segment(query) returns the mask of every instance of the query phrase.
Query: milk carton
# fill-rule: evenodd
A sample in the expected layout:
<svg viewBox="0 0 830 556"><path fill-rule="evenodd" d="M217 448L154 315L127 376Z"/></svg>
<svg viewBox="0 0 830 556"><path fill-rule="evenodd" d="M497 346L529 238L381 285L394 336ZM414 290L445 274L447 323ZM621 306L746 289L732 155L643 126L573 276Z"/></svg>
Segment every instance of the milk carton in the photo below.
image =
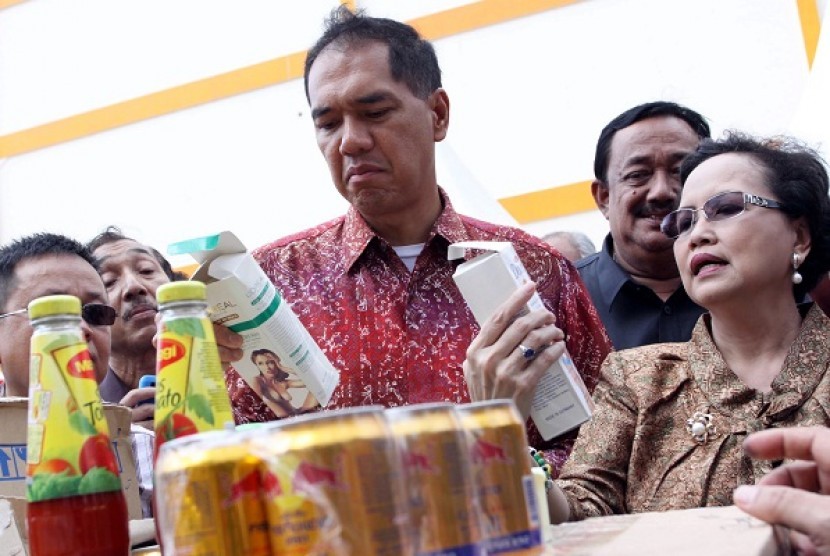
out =
<svg viewBox="0 0 830 556"><path fill-rule="evenodd" d="M334 368L276 288L238 238L230 232L225 231L218 234L173 243L167 248L170 254L189 254L201 264L192 279L205 283L207 287L208 312L212 321L226 326L243 337L243 359L234 363L235 369L278 417L286 417L327 405L339 380L339 372Z"/></svg>
<svg viewBox="0 0 830 556"><path fill-rule="evenodd" d="M483 324L508 297L524 284L532 281L510 242L456 242L448 247L448 259L454 260L463 258L467 250L480 250L484 253L458 266L453 276L454 280L479 324ZM534 394L531 409L531 417L545 440L551 439L579 426L590 419L593 411L593 402L567 350L543 375ZM545 308L538 294L534 293L522 313Z"/></svg>

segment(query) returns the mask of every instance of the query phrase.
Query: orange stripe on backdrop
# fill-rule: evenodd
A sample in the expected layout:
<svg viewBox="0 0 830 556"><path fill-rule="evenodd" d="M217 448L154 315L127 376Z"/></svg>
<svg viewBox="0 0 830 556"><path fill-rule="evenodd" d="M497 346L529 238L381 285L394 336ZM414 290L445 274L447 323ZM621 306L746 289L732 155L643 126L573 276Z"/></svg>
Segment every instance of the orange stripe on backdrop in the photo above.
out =
<svg viewBox="0 0 830 556"><path fill-rule="evenodd" d="M31 128L0 136L0 158L18 155L166 114L270 86L301 77L306 52L303 51L215 76L118 103ZM441 38L574 3L580 0L483 0L413 20L412 24L430 40Z"/></svg>
<svg viewBox="0 0 830 556"><path fill-rule="evenodd" d="M498 200L502 205L520 224L595 210L596 206L591 193L591 181L583 181L575 183L505 198Z"/></svg>
<svg viewBox="0 0 830 556"><path fill-rule="evenodd" d="M0 158L17 155L148 119L250 91L298 77L302 75L305 52L299 52L273 60L133 99L0 137Z"/></svg>
<svg viewBox="0 0 830 556"><path fill-rule="evenodd" d="M798 8L808 65L811 69L815 55L821 29L821 22L817 2L817 0L796 0Z"/></svg>
<svg viewBox="0 0 830 556"><path fill-rule="evenodd" d="M0 0L0 10L3 9L25 2L27 0Z"/></svg>
<svg viewBox="0 0 830 556"><path fill-rule="evenodd" d="M482 0L409 21L424 37L430 40L434 40L523 17L575 3L580 0Z"/></svg>

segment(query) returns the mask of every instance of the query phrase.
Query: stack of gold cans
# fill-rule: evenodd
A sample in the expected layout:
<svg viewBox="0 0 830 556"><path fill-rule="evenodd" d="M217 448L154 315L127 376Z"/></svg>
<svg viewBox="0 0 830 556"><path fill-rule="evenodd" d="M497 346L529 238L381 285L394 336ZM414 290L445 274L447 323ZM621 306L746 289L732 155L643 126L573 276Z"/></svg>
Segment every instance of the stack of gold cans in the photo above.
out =
<svg viewBox="0 0 830 556"><path fill-rule="evenodd" d="M160 452L155 471L156 518L165 554L270 556L275 555L362 555L474 556L490 554L530 555L543 553L537 500L534 493L524 425L512 401L492 401L460 405L437 403L385 409L376 406L323 412L239 431L204 433L166 443Z"/></svg>

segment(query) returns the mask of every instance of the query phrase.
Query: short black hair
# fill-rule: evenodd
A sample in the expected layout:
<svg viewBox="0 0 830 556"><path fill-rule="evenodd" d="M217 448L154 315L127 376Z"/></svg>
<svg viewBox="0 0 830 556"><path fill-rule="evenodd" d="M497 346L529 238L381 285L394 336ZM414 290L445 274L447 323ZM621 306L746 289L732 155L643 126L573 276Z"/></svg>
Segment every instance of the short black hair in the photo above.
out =
<svg viewBox="0 0 830 556"><path fill-rule="evenodd" d="M304 86L307 99L310 103L308 80L311 67L324 49L333 43L337 43L350 46L370 42L379 42L388 46L390 73L395 81L403 82L416 97L424 99L441 86L441 72L433 46L421 37L415 29L408 25L394 20L367 16L363 10L352 12L344 4L333 10L326 20L324 33L309 50L305 61L304 74Z"/></svg>
<svg viewBox="0 0 830 556"><path fill-rule="evenodd" d="M0 309L5 310L8 299L16 284L15 272L19 264L27 260L48 255L75 255L86 261L97 271L99 270L98 264L88 248L81 243L67 236L51 233L38 233L15 240L0 248Z"/></svg>
<svg viewBox="0 0 830 556"><path fill-rule="evenodd" d="M728 131L721 140L704 140L681 164L680 173L681 183L685 184L691 172L705 161L718 155L730 153L746 154L761 166L766 176L766 184L782 206L781 211L793 220L803 217L807 222L811 238L811 251L798 269L803 279L801 283L793 286L795 298L802 299L830 269L830 197L828 193L828 174L821 156L814 150L794 138L781 136L767 139L758 138L735 131Z"/></svg>
<svg viewBox="0 0 830 556"><path fill-rule="evenodd" d="M92 254L99 248L104 245L124 240L139 242L133 238L124 235L120 228L111 224L102 232L97 235L85 245ZM171 282L176 281L187 280L188 278L184 273L174 270L168 260L157 250L150 246L146 246L153 254L165 274Z"/></svg>
<svg viewBox="0 0 830 556"><path fill-rule="evenodd" d="M709 126L704 117L695 111L673 102L663 101L656 101L638 105L623 112L608 123L601 132L597 142L594 163L594 169L595 179L607 185L607 175L610 158L611 143L616 132L630 126L639 121L655 117L670 116L678 118L686 122L701 139L709 138L711 134Z"/></svg>

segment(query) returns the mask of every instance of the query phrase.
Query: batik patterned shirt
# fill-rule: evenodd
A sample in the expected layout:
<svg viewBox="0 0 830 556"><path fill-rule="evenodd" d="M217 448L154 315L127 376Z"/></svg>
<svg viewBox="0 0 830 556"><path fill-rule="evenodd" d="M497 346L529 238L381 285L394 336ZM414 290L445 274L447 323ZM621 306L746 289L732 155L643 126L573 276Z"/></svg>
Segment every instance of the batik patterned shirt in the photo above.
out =
<svg viewBox="0 0 830 556"><path fill-rule="evenodd" d="M447 245L463 241L510 241L514 245L547 308L556 315L558 326L565 332L568 349L589 390L593 390L598 378L599 368L611 346L605 331L574 267L551 247L518 229L490 224L457 214L442 191L444 207L410 273L390 245L377 235L353 207L342 217L262 247L253 254L340 374L340 381L327 408L337 408L377 404L386 407L441 401L462 403L470 401L462 370L466 350L480 328L451 277L458 263L447 261ZM233 370L227 376L237 422L272 420L276 418ZM531 444L542 449L558 471L569 451L576 433L544 443L533 425L529 430Z"/></svg>
<svg viewBox="0 0 830 556"><path fill-rule="evenodd" d="M732 493L738 485L753 484L771 470L771 462L748 459L742 449L742 441L752 432L776 427L830 425L830 321L816 305L808 310L798 335L786 357L780 374L774 379L769 392L761 393L745 385L728 367L709 334L709 314L703 315L695 326L690 342L651 345L612 353L603 365L601 379L594 396L597 407L592 421L584 426L558 482L568 498L572 520L604 515L728 505L732 504ZM686 426L697 413L711 415L712 433L699 444Z"/></svg>

